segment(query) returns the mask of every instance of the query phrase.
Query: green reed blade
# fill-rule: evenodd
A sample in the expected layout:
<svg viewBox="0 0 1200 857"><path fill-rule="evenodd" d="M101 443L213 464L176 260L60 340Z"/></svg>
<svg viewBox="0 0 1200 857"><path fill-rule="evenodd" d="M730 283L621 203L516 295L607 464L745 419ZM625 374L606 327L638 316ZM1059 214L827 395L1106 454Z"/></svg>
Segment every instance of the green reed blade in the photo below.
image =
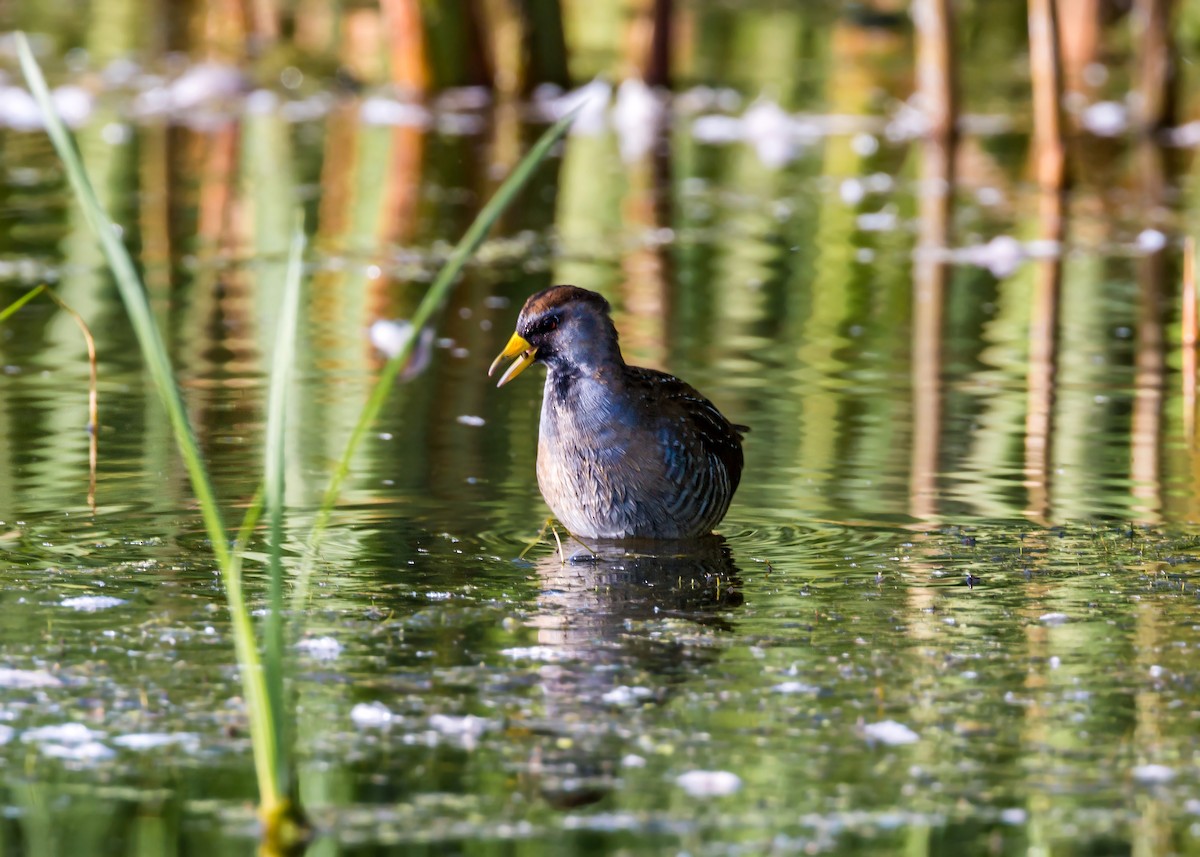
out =
<svg viewBox="0 0 1200 857"><path fill-rule="evenodd" d="M44 291L46 290L46 286L42 284L35 287L23 295L7 307L0 311L0 323L2 323Z"/></svg>
<svg viewBox="0 0 1200 857"><path fill-rule="evenodd" d="M283 571L282 554L284 537L283 526L285 499L285 433L289 392L296 358L297 326L301 288L302 259L305 243L303 229L298 227L294 230L290 246L284 284L283 299L276 330L268 396L264 465L265 483L264 490L269 533L269 603L264 632L264 661L266 684L273 721L273 740L276 750L276 776L282 790L287 794L291 771L288 764L290 741L284 694Z"/></svg>
<svg viewBox="0 0 1200 857"><path fill-rule="evenodd" d="M239 565L233 562L222 517L173 373L171 362L133 262L98 199L73 142L54 106L44 77L23 32L14 34L17 52L24 77L39 106L47 132L65 168L76 199L99 242L131 322L141 350L168 417L181 456L187 470L221 572L230 613L236 653L248 714L263 816L275 817L284 803L276 773L275 745L271 733L273 720L268 695L254 637L251 618L244 599Z"/></svg>
<svg viewBox="0 0 1200 857"><path fill-rule="evenodd" d="M307 540L305 552L292 601L293 610L301 610L306 601L316 555L355 454L362 440L380 412L401 370L405 366L422 331L449 293L463 267L485 239L490 229L519 194L534 172L548 157L552 148L568 129L577 111L573 111L546 130L479 213L454 249L410 319L411 334L401 348L385 364L352 432L324 495Z"/></svg>

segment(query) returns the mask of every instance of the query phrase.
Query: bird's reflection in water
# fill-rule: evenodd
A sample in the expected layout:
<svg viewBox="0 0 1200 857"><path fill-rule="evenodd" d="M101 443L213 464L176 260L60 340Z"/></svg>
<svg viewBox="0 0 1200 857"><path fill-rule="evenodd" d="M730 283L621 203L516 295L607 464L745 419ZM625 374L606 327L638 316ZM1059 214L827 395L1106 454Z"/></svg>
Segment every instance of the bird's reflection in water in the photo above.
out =
<svg viewBox="0 0 1200 857"><path fill-rule="evenodd" d="M647 705L661 705L696 672L719 657L720 648L712 643L712 636L732 629L728 612L743 603L738 572L728 545L722 537L712 536L685 542L589 542L591 550L565 543L566 561L556 552L537 562L542 588L533 624L545 664L539 672L543 716L535 727L556 738L548 750L544 744L528 768L541 794L555 806L576 806L600 800L614 784L622 756L630 752L629 730L636 727L636 710Z"/></svg>

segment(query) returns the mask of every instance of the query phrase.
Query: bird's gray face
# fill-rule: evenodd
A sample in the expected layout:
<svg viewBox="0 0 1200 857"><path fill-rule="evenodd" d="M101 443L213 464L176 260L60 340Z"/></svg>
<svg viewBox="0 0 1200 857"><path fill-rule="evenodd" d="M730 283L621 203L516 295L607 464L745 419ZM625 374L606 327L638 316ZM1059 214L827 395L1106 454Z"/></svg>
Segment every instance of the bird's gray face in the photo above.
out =
<svg viewBox="0 0 1200 857"><path fill-rule="evenodd" d="M536 294L527 301L518 319L516 331L488 371L491 376L503 360L516 358L502 376L497 386L502 386L517 376L536 360L553 366L567 364L577 366L596 365L605 360L620 359L617 335L608 313L608 304L599 294L567 286L558 286Z"/></svg>

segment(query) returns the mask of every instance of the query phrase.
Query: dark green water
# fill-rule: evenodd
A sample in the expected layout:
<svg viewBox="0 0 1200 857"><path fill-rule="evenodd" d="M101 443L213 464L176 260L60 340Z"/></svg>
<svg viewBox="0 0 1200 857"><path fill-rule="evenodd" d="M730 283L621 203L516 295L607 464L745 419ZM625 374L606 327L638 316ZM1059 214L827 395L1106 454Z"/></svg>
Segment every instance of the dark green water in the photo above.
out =
<svg viewBox="0 0 1200 857"><path fill-rule="evenodd" d="M733 142L714 142L713 116L745 117L755 94L718 110L693 89L651 151L629 156L611 127L572 136L495 234L444 310L426 369L396 391L358 460L324 548L297 658L300 793L321 834L310 855L811 854L1200 855L1198 456L1186 433L1179 371L1178 246L1199 213L1189 148L1150 149L1125 138L1085 143L1095 162L1067 198L1068 242L1061 255L1041 243L1036 194L1029 186L1022 82L980 81L992 122L977 122L960 147L938 362L924 363L913 295L927 163L899 126L886 68L900 42L863 67L831 59L794 82L803 129L780 143L768 116ZM11 128L0 133L0 307L44 279L91 324L100 356L100 424L95 509L89 508L85 349L71 318L42 301L0 327L0 854L254 854L253 771L226 609L202 523L110 281L44 138ZM138 256L229 521L237 520L259 482L267 353L271 351L291 205L306 207L311 246L289 440L289 530L297 557L328 477L382 361L367 337L373 322L409 315L452 243L540 127L504 110L439 106L429 128L370 124L388 105L341 93L301 104L297 95L239 97L232 113L138 117L135 86L105 91L78 132L89 167ZM540 369L497 391L485 376L527 294L559 281L601 290L612 300L628 359L679 373L751 429L743 484L718 539L686 557L626 555L562 564L547 538L520 558L547 516L534 477ZM1030 310L1038 277L1061 259L1062 319L1048 430L1031 430ZM1015 235L1021 258L976 249ZM845 21L824 50L863 33ZM261 567L248 566L261 604Z"/></svg>

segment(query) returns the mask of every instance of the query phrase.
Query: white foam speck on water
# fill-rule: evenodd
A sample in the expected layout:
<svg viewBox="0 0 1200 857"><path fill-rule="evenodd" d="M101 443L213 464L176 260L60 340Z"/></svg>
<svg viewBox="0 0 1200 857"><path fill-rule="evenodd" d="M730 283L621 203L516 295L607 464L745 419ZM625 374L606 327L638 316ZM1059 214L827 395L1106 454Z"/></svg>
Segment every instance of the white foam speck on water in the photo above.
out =
<svg viewBox="0 0 1200 857"><path fill-rule="evenodd" d="M82 744L92 742L104 735L95 731L81 723L73 722L33 728L25 731L21 736L21 740L28 743L47 742L54 742L62 744Z"/></svg>
<svg viewBox="0 0 1200 857"><path fill-rule="evenodd" d="M556 118L564 116L574 110L578 110L570 131L571 135L595 136L603 132L607 126L607 113L613 95L611 83L598 78L574 90L546 102L549 114Z"/></svg>
<svg viewBox="0 0 1200 857"><path fill-rule="evenodd" d="M742 124L740 118L721 115L708 115L698 117L692 124L692 135L700 142L710 144L725 144L740 141L742 137Z"/></svg>
<svg viewBox="0 0 1200 857"><path fill-rule="evenodd" d="M15 730L11 726L0 724L0 746L10 742L14 736Z"/></svg>
<svg viewBox="0 0 1200 857"><path fill-rule="evenodd" d="M455 716L457 715L435 714L429 717L429 726L438 733L444 736L457 739L468 749L474 748L479 737L493 725L489 720L473 715Z"/></svg>
<svg viewBox="0 0 1200 857"><path fill-rule="evenodd" d="M1067 614L1060 612L1049 612L1040 616L1039 621L1048 625L1060 625L1065 623L1070 619Z"/></svg>
<svg viewBox="0 0 1200 857"><path fill-rule="evenodd" d="M40 111L32 95L26 90L20 87L10 86L0 87L0 124L17 130L26 131L38 130L43 126Z"/></svg>
<svg viewBox="0 0 1200 857"><path fill-rule="evenodd" d="M627 164L636 162L651 150L657 137L665 108L664 103L653 90L638 78L628 78L620 84L612 112L612 124L617 133L621 157Z"/></svg>
<svg viewBox="0 0 1200 857"><path fill-rule="evenodd" d="M1102 101L1088 106L1080 115L1080 120L1085 129L1098 136L1112 137L1121 134L1128 128L1129 116L1127 108L1122 104L1111 101Z"/></svg>
<svg viewBox="0 0 1200 857"><path fill-rule="evenodd" d="M103 761L111 758L115 755L115 751L98 741L90 741L80 744L60 744L48 743L40 745L43 754L49 757L68 761L87 762Z"/></svg>
<svg viewBox="0 0 1200 857"><path fill-rule="evenodd" d="M183 745L190 749L197 749L199 745L199 737L194 733L133 733L113 738L112 743L124 748L137 751L154 749L166 746Z"/></svg>
<svg viewBox="0 0 1200 857"><path fill-rule="evenodd" d="M752 144L760 161L769 169L778 169L791 162L796 155L797 150L792 117L773 101L760 98L747 109L742 118L744 138Z"/></svg>
<svg viewBox="0 0 1200 857"><path fill-rule="evenodd" d="M919 740L919 735L906 725L892 720L888 720L876 723L864 725L864 734L868 739L889 745L901 745L913 743Z"/></svg>
<svg viewBox="0 0 1200 857"><path fill-rule="evenodd" d="M1134 767L1131 772L1134 780L1142 784L1151 785L1164 784L1173 780L1176 774L1172 768L1159 764L1147 764Z"/></svg>
<svg viewBox="0 0 1200 857"><path fill-rule="evenodd" d="M114 751L98 740L103 734L93 730L80 723L65 723L34 728L26 731L21 735L21 741L28 743L37 743L43 755L67 761L92 762L107 760L115 755Z"/></svg>
<svg viewBox="0 0 1200 857"><path fill-rule="evenodd" d="M890 210L885 209L879 211L860 214L856 219L857 227L863 231L874 232L889 232L895 230L898 224L898 219L896 213Z"/></svg>
<svg viewBox="0 0 1200 857"><path fill-rule="evenodd" d="M390 357L396 355L404 346L412 334L412 326L409 322L402 320L379 319L374 322L369 329L369 338L372 344L380 351Z"/></svg>
<svg viewBox="0 0 1200 857"><path fill-rule="evenodd" d="M61 602L61 606L83 612L94 612L118 606L127 603L126 600L110 596L90 595L67 598Z"/></svg>
<svg viewBox="0 0 1200 857"><path fill-rule="evenodd" d="M968 263L987 269L998 279L1003 279L1014 273L1025 259L1026 251L1021 241L1012 236L1002 235L995 237L985 244L965 248L959 253L959 257Z"/></svg>
<svg viewBox="0 0 1200 857"><path fill-rule="evenodd" d="M649 688L641 687L632 687L621 685L603 694L602 699L607 704L618 706L631 706L651 696L652 692Z"/></svg>
<svg viewBox="0 0 1200 857"><path fill-rule="evenodd" d="M844 204L850 206L854 206L860 203L865 197L867 192L865 186L862 181L857 178L847 178L840 183L839 190L839 195Z"/></svg>
<svg viewBox="0 0 1200 857"><path fill-rule="evenodd" d="M1138 250L1144 253L1155 253L1165 248L1168 242L1167 237L1162 231L1156 229L1148 228L1138 234L1135 244Z"/></svg>
<svg viewBox="0 0 1200 857"><path fill-rule="evenodd" d="M717 797L730 795L736 793L742 787L742 780L738 775L727 771L717 771L695 770L680 775L675 779L676 784L692 797Z"/></svg>
<svg viewBox="0 0 1200 857"><path fill-rule="evenodd" d="M529 647L514 647L501 650L500 655L517 660L530 660L551 663L560 662L567 659L567 655L562 651L556 648L548 646L531 646Z"/></svg>
<svg viewBox="0 0 1200 857"><path fill-rule="evenodd" d="M383 727L389 724L395 719L395 715L381 702L376 701L371 703L361 703L356 705L351 709L350 716L355 725L361 728Z"/></svg>
<svg viewBox="0 0 1200 857"><path fill-rule="evenodd" d="M317 660L327 661L337 659L343 651L343 645L334 638L327 636L323 637L315 637L302 639L295 646L303 653Z"/></svg>
<svg viewBox="0 0 1200 857"><path fill-rule="evenodd" d="M428 110L419 104L375 96L364 100L360 109L360 115L364 124L381 126L403 126L425 128L431 124L432 116Z"/></svg>
<svg viewBox="0 0 1200 857"><path fill-rule="evenodd" d="M65 85L55 89L52 94L53 102L64 122L71 128L80 128L88 122L93 112L94 106L94 99L90 92L82 87L74 85Z"/></svg>
<svg viewBox="0 0 1200 857"><path fill-rule="evenodd" d="M0 667L0 688L26 689L37 688L60 687L62 683L58 678L43 670L25 670Z"/></svg>
<svg viewBox="0 0 1200 857"><path fill-rule="evenodd" d="M482 426L486 423L483 417L471 415L459 415L456 420L459 424L476 427Z"/></svg>
<svg viewBox="0 0 1200 857"><path fill-rule="evenodd" d="M771 690L778 693L790 694L803 693L815 693L820 691L818 687L797 681L787 681L773 686Z"/></svg>

